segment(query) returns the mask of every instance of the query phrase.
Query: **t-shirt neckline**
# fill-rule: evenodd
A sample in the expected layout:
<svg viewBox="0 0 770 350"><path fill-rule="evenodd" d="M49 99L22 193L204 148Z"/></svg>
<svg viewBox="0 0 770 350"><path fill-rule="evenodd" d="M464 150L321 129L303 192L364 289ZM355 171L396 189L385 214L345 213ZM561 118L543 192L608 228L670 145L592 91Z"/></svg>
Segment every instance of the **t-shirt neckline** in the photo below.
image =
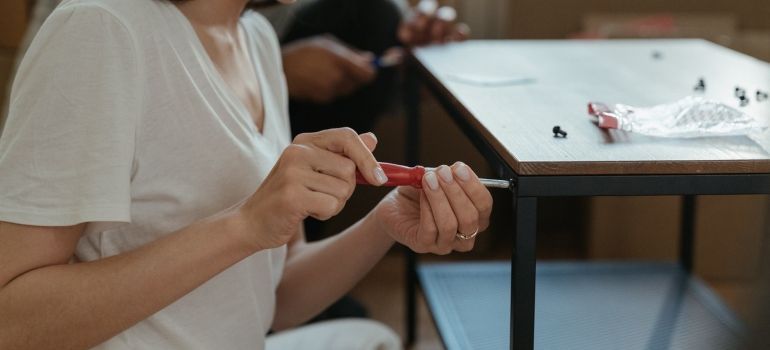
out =
<svg viewBox="0 0 770 350"><path fill-rule="evenodd" d="M251 42L254 39L249 31L243 25L239 20L239 28L245 37L245 41L247 45L247 53L254 68L260 89L260 96L262 100L263 112L263 123L261 132L257 127L250 112L243 103L234 93L217 69L213 61L206 50L188 18L173 4L167 3L171 11L182 26L184 31L184 35L191 43L197 54L202 57L208 74L213 78L213 82L223 95L227 102L233 108L248 122L250 131L260 140L267 139L272 132L269 128L272 124L270 116L274 113L272 104L268 103L265 94L271 93L265 85L266 79L261 62L258 60Z"/></svg>

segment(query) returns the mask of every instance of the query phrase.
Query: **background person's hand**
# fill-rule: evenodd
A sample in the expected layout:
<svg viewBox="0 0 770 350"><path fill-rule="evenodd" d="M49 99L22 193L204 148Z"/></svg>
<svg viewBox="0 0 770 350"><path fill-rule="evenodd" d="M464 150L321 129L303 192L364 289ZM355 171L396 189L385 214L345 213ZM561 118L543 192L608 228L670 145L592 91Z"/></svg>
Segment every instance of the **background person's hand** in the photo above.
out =
<svg viewBox="0 0 770 350"><path fill-rule="evenodd" d="M422 0L411 12L404 20L401 24L398 31L398 37L404 46L418 46L436 43L444 43L452 41L462 41L467 39L470 34L470 29L465 23L456 23L456 13L455 9L449 6L438 7L437 0Z"/></svg>
<svg viewBox="0 0 770 350"><path fill-rule="evenodd" d="M426 172L422 183L423 189L419 190L411 187L400 187L388 194L374 210L375 218L392 238L419 253L447 254L453 251L469 252L474 246L475 238L466 240L455 237L458 233L469 235L483 231L488 227L492 206L492 198L490 193L479 181L477 176L467 165L458 162L450 167L442 166L433 171Z"/></svg>
<svg viewBox="0 0 770 350"><path fill-rule="evenodd" d="M370 184L383 184L387 178L371 152L376 147L377 139L372 133L359 135L348 127L298 135L291 145L287 147L269 174L255 193L238 208L239 221L244 229L236 231L245 233L244 241L258 249L266 249L278 247L287 243L297 234L304 218L311 217L321 220L327 220L340 212L354 191L356 184L356 170L359 170Z"/></svg>
<svg viewBox="0 0 770 350"><path fill-rule="evenodd" d="M377 74L372 62L375 56L368 52L358 52L342 44L330 36L317 36L291 43L283 47L282 52L284 72L286 77L290 96L295 99L319 103L327 103L339 97L347 95L373 80Z"/></svg>

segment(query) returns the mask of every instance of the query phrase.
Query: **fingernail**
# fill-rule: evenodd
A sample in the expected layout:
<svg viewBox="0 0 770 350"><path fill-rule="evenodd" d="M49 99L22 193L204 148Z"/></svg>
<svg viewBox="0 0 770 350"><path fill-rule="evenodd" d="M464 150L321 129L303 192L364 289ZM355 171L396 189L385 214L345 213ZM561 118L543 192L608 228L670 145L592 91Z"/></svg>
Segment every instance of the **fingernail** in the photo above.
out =
<svg viewBox="0 0 770 350"><path fill-rule="evenodd" d="M439 167L437 171L439 175L445 182L451 184L453 180L453 176L451 171L449 167L443 165Z"/></svg>
<svg viewBox="0 0 770 350"><path fill-rule="evenodd" d="M367 134L371 136L375 141L379 141L378 140L375 134L371 132L367 132Z"/></svg>
<svg viewBox="0 0 770 350"><path fill-rule="evenodd" d="M463 181L467 181L470 180L470 172L469 168L466 164L462 163L459 163L457 167L456 167L454 171L457 176Z"/></svg>
<svg viewBox="0 0 770 350"><path fill-rule="evenodd" d="M436 176L434 171L427 171L424 176L425 179L427 184L430 189L436 191L439 187L438 180Z"/></svg>
<svg viewBox="0 0 770 350"><path fill-rule="evenodd" d="M374 169L374 176L377 181L380 186L388 181L388 179L382 168L378 167Z"/></svg>

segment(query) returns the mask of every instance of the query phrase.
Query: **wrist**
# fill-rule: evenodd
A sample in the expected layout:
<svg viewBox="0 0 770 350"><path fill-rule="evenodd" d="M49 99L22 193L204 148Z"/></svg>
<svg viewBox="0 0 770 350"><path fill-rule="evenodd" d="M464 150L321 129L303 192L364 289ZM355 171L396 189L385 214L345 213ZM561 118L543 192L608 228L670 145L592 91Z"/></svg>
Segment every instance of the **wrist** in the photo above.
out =
<svg viewBox="0 0 770 350"><path fill-rule="evenodd" d="M238 245L249 251L249 255L265 249L260 245L255 238L255 226L241 208L239 208L222 217L219 224L225 233Z"/></svg>
<svg viewBox="0 0 770 350"><path fill-rule="evenodd" d="M390 230L386 222L382 217L382 206L383 205L379 204L364 217L363 222L364 226L377 238L382 241L393 245L396 241L391 234Z"/></svg>

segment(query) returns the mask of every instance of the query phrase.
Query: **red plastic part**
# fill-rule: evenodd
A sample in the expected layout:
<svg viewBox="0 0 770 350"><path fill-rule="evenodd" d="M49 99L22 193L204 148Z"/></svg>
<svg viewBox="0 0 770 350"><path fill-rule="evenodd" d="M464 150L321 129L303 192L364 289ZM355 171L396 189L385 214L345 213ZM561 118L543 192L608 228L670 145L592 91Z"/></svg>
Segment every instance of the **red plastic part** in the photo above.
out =
<svg viewBox="0 0 770 350"><path fill-rule="evenodd" d="M600 113L598 116L598 127L606 129L619 129L619 122L618 118L614 115L610 113Z"/></svg>
<svg viewBox="0 0 770 350"><path fill-rule="evenodd" d="M591 115L598 116L602 113L607 113L611 112L610 107L605 104L598 102L589 102L588 107L588 113Z"/></svg>
<svg viewBox="0 0 770 350"><path fill-rule="evenodd" d="M409 167L391 163L379 162L380 165L388 178L388 181L382 186L411 186L417 188L421 188L422 178L425 172L425 168L421 166ZM356 180L357 184L369 185L369 182L357 170L356 175Z"/></svg>

